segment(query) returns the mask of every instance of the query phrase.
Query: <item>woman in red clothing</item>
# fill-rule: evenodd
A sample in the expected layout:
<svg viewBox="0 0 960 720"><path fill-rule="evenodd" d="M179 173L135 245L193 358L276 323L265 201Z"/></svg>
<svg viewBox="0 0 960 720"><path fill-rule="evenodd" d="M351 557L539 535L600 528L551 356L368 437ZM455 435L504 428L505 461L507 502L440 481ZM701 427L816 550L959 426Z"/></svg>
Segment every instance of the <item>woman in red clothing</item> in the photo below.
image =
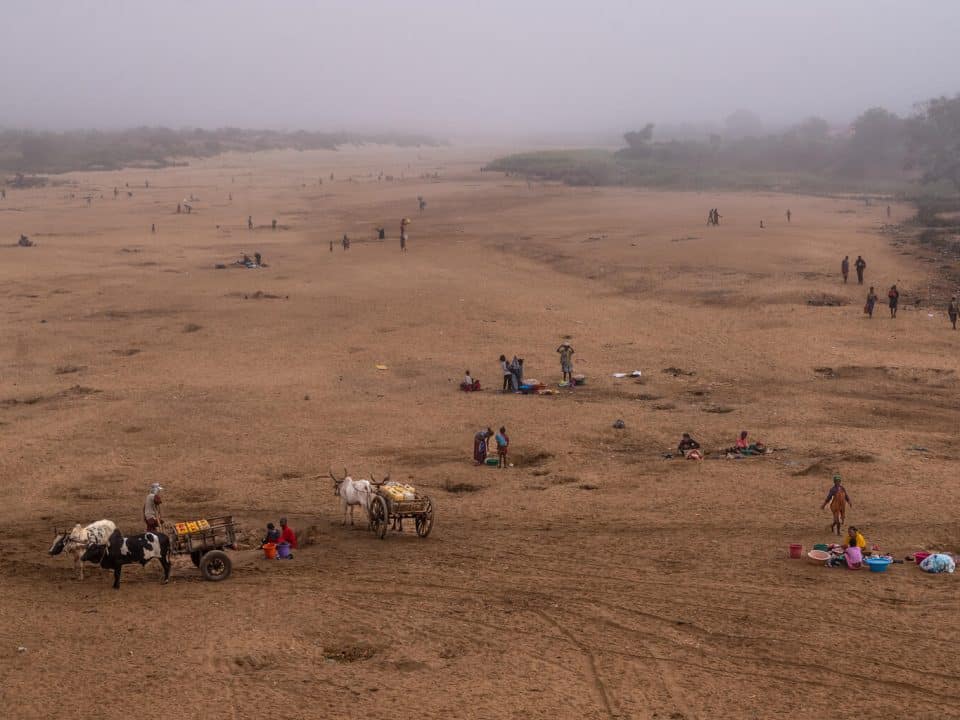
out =
<svg viewBox="0 0 960 720"><path fill-rule="evenodd" d="M296 536L293 530L288 526L286 517L280 518L281 532L280 537L277 543L288 543L293 550L298 548Z"/></svg>

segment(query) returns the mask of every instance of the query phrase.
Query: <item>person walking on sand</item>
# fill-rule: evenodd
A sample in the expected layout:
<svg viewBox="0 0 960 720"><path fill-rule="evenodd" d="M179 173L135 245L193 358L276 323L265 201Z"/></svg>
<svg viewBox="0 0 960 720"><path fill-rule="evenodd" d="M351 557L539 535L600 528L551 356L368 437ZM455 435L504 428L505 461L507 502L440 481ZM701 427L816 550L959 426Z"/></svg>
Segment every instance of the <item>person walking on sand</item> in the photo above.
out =
<svg viewBox="0 0 960 720"><path fill-rule="evenodd" d="M786 218L789 224L791 222L791 218L792 214L790 209L788 208L786 212Z"/></svg>
<svg viewBox="0 0 960 720"><path fill-rule="evenodd" d="M866 300L864 311L867 314L869 318L872 318L874 310L878 297L875 292L874 287L870 286Z"/></svg>
<svg viewBox="0 0 960 720"><path fill-rule="evenodd" d="M502 469L506 468L508 466L507 459L509 440L505 427L501 426L501 427L495 437L497 446L498 460L498 467Z"/></svg>
<svg viewBox="0 0 960 720"><path fill-rule="evenodd" d="M890 218L891 216L891 206L888 204L886 207L886 214L887 218Z"/></svg>
<svg viewBox="0 0 960 720"><path fill-rule="evenodd" d="M896 320L899 298L899 292L895 284L893 284L888 292L888 302L891 318Z"/></svg>
<svg viewBox="0 0 960 720"><path fill-rule="evenodd" d="M848 278L850 266L849 261L849 256L845 256L841 264L841 271L843 279L843 283L845 284L848 282Z"/></svg>
<svg viewBox="0 0 960 720"><path fill-rule="evenodd" d="M831 526L831 532L835 532L838 536L841 534L843 524L845 520L845 511L847 506L853 507L848 494L841 483L841 478L839 474L833 475L833 485L829 491L821 507L822 510L829 504L833 516L833 520Z"/></svg>
<svg viewBox="0 0 960 720"><path fill-rule="evenodd" d="M573 373L572 356L575 352L569 342L565 341L555 350L560 354L560 360L563 377L563 382L569 382L572 386L573 380Z"/></svg>
<svg viewBox="0 0 960 720"><path fill-rule="evenodd" d="M863 285L863 279L864 271L866 267L866 262L859 254L855 264L855 268L857 273L858 279L858 284Z"/></svg>
<svg viewBox="0 0 960 720"><path fill-rule="evenodd" d="M332 238L329 242L329 249L330 253L333 253L334 245Z"/></svg>
<svg viewBox="0 0 960 720"><path fill-rule="evenodd" d="M948 306L948 315L954 330L957 329L958 314L960 314L960 306L958 304L956 296L953 296Z"/></svg>

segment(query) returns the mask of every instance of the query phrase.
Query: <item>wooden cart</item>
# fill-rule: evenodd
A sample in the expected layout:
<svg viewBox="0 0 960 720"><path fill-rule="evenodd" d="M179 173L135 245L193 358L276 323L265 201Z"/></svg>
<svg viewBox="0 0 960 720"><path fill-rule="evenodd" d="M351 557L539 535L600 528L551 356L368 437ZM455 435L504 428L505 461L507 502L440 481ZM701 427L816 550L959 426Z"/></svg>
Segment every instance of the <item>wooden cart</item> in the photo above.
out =
<svg viewBox="0 0 960 720"><path fill-rule="evenodd" d="M417 494L413 500L401 501L394 500L384 493L381 485L377 485L375 494L371 501L369 514L370 522L370 529L381 539L385 538L389 523L413 518L417 535L422 538L426 538L432 530L435 514L435 507L430 496Z"/></svg>
<svg viewBox="0 0 960 720"><path fill-rule="evenodd" d="M174 524L173 531L169 534L171 555L190 555L193 564L198 567L204 579L215 582L227 579L232 571L232 561L225 548L236 549L236 543L239 533L231 516L223 516L208 519Z"/></svg>

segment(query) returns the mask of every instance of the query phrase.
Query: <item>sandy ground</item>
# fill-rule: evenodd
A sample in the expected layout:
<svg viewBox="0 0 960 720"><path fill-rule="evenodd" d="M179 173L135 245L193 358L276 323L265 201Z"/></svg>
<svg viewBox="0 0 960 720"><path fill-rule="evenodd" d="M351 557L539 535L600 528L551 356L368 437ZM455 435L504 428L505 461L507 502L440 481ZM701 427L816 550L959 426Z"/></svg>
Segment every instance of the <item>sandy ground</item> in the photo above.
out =
<svg viewBox="0 0 960 720"><path fill-rule="evenodd" d="M787 558L787 543L829 541L829 512L818 510L837 468L855 503L849 517L871 541L901 556L924 547L958 550L957 344L942 310L912 307L928 295L932 265L893 247L877 232L886 212L854 200L758 194L668 193L539 185L478 171L492 153L477 150L365 148L332 153L233 155L169 170L74 174L64 186L10 192L0 211L0 628L0 715L11 718L172 716L187 717L644 718L939 718L960 716L960 624L956 580L899 564L884 575L828 569ZM202 582L188 560L178 558L170 585L160 586L157 566L126 568L119 593L96 567L81 584L66 557L47 557L53 526L108 517L129 533L140 532L142 499L151 481L164 483L168 521L233 513L256 541L265 523L282 515L315 540L290 562L266 562L252 549L237 551L233 577L221 584ZM346 466L355 475L391 473L432 495L439 510L434 533L421 541L410 530L377 541L362 524L343 528L326 470ZM557 344L569 335L588 386L551 397L500 395L498 355L522 355L529 377L558 382ZM686 429L712 451L731 445L742 428L780 450L764 459L692 462L662 459ZM896 281L905 295L899 318L862 316L865 288L840 283L840 259L862 253L881 296ZM471 466L472 434L487 425L508 427L515 466L505 471ZM244 252L261 251L270 268L215 270ZM488 387L476 395L456 391L466 367ZM409 253L398 251L398 222L412 216ZM705 227L707 209L717 206L724 219L720 228ZM23 231L38 243L33 249L9 247ZM191 215L173 212L192 193L199 198ZM845 305L810 306L826 293ZM610 374L642 369L640 383ZM353 248L328 250L347 231ZM373 240L378 223L387 227L386 242Z"/></svg>

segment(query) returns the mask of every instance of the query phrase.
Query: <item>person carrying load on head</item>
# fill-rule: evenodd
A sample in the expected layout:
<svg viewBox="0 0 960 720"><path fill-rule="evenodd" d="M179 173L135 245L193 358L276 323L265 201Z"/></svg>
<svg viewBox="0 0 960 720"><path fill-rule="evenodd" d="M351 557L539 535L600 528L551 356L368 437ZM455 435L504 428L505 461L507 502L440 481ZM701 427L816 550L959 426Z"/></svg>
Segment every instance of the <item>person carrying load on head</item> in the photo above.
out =
<svg viewBox="0 0 960 720"><path fill-rule="evenodd" d="M563 381L573 383L573 373L572 356L575 352L569 342L565 341L555 350L560 354L561 369L563 376Z"/></svg>
<svg viewBox="0 0 960 720"><path fill-rule="evenodd" d="M823 509L829 504L833 517L831 528L837 535L841 535L841 529L845 519L845 512L847 504L852 508L852 503L849 496L841 483L841 477L838 473L833 476L833 487L829 490L825 500L820 508Z"/></svg>

